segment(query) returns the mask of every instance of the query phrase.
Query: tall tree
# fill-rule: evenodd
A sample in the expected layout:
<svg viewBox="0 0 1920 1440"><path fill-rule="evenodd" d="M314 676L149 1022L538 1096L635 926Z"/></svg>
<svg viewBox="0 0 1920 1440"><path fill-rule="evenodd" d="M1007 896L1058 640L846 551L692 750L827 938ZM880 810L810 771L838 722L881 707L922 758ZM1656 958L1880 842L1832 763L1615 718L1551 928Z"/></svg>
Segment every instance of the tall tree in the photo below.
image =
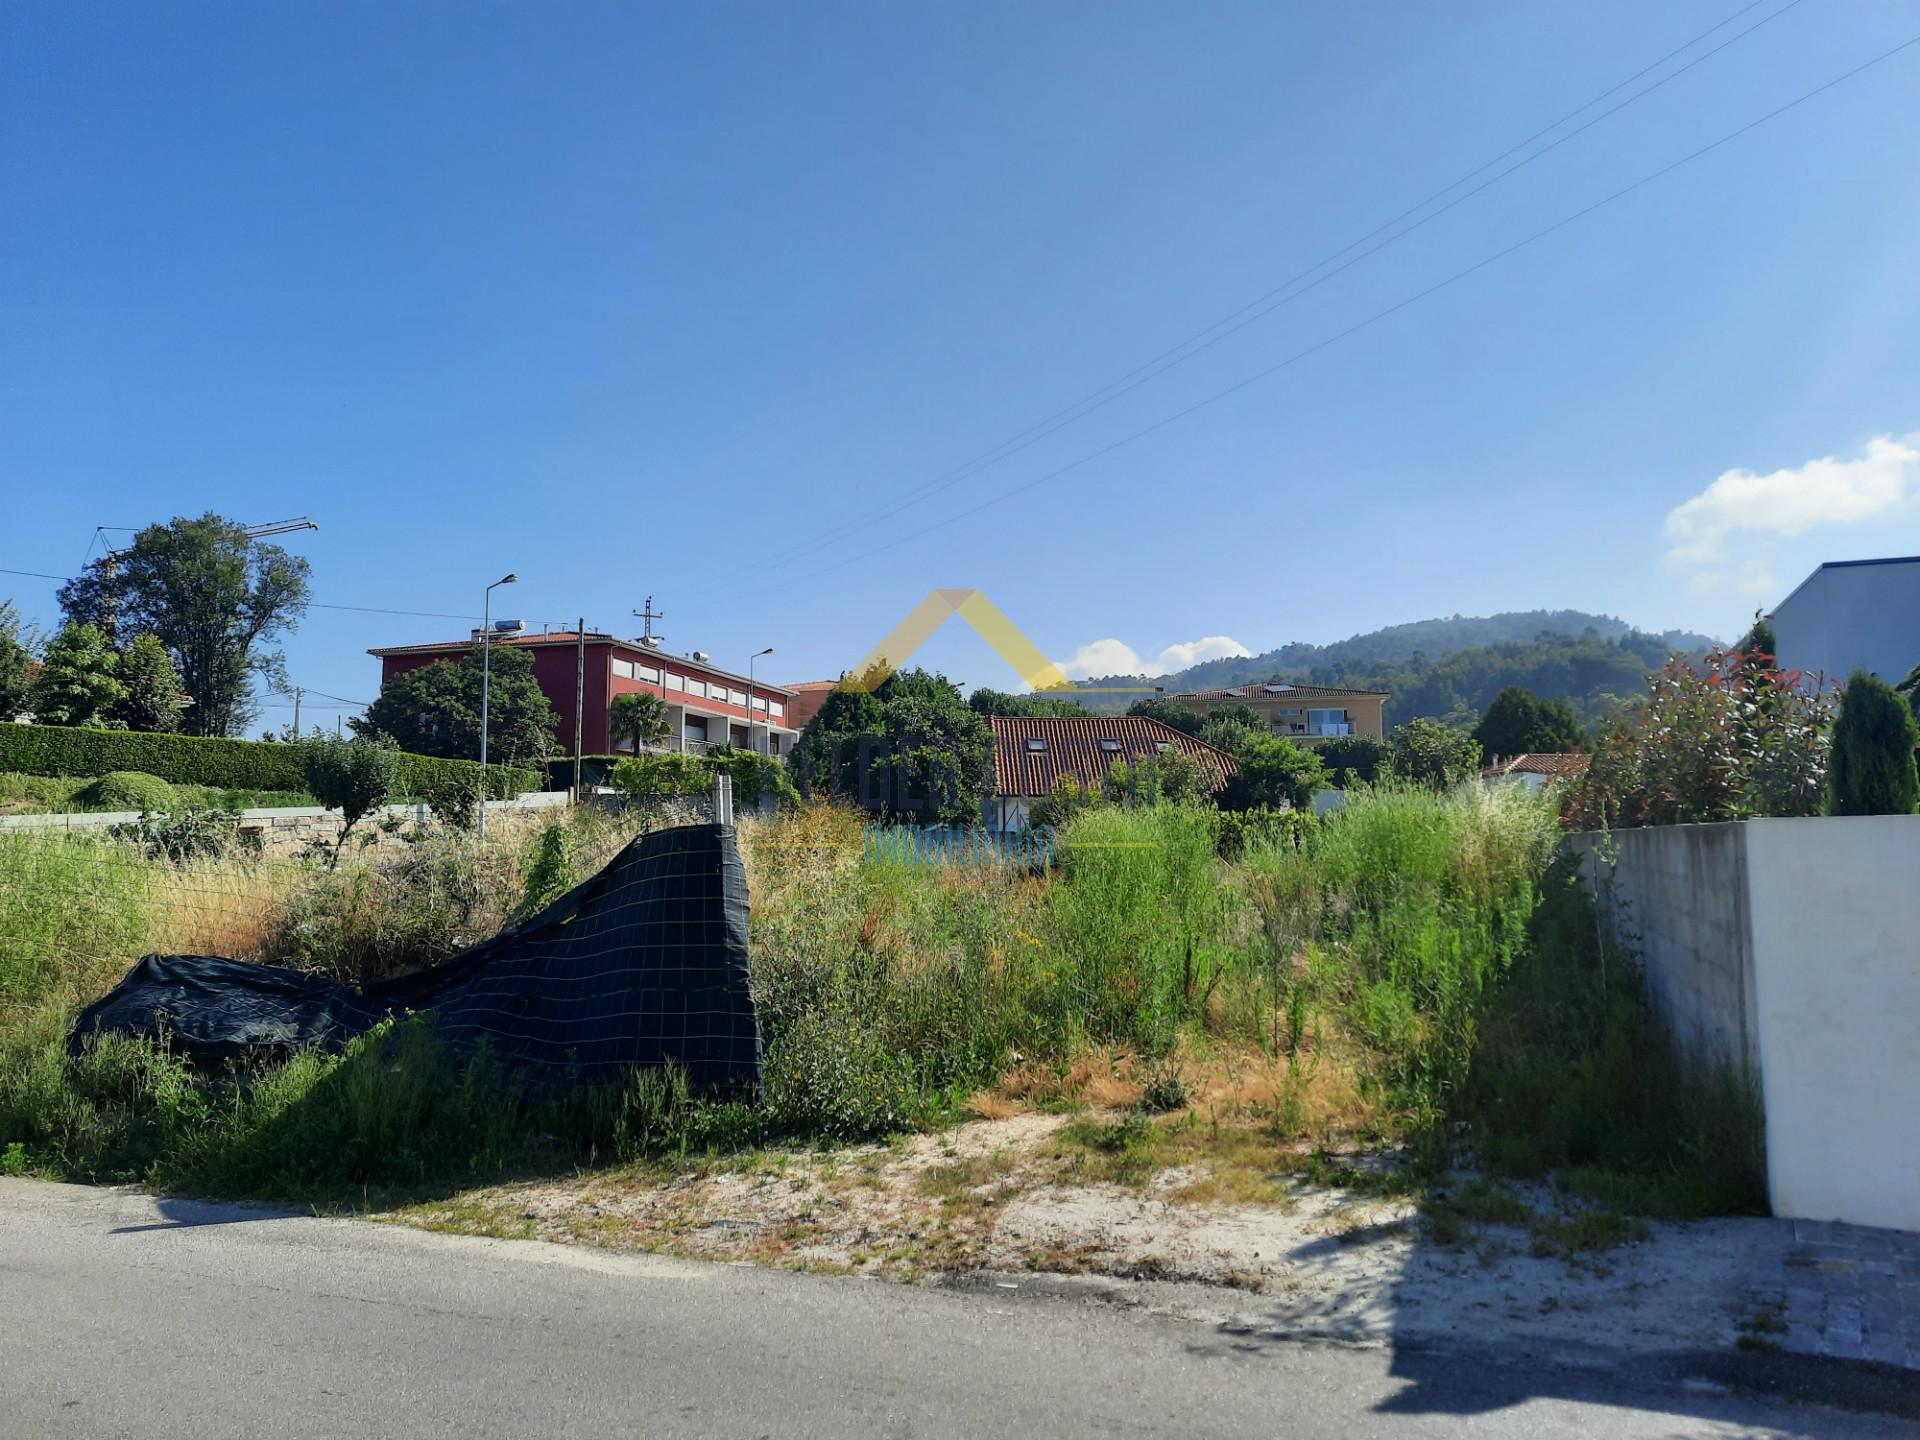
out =
<svg viewBox="0 0 1920 1440"><path fill-rule="evenodd" d="M1333 784L1343 790L1356 781L1370 783L1375 780L1379 769L1387 760L1388 748L1383 738L1355 734L1328 740L1318 747L1317 754L1331 773Z"/></svg>
<svg viewBox="0 0 1920 1440"><path fill-rule="evenodd" d="M624 741L630 744L637 754L641 749L663 743L673 733L664 699L648 691L621 694L613 702L610 713L610 737L616 743Z"/></svg>
<svg viewBox="0 0 1920 1440"><path fill-rule="evenodd" d="M1223 809L1242 810L1264 807L1285 807L1305 811L1311 809L1314 791L1330 787L1331 778L1315 751L1295 744L1286 737L1267 734L1250 734L1235 752L1237 769L1218 798Z"/></svg>
<svg viewBox="0 0 1920 1440"><path fill-rule="evenodd" d="M446 758L478 759L483 680L481 650L477 646L461 659L439 661L403 672L387 680L365 715L349 721L357 735L389 738L405 751ZM489 759L509 766L542 760L557 748L557 716L535 678L532 652L509 646L492 646L487 702Z"/></svg>
<svg viewBox="0 0 1920 1440"><path fill-rule="evenodd" d="M173 656L192 704L184 715L185 729L196 735L228 735L242 730L257 712L249 697L256 677L274 684L284 671L283 656L269 644L301 619L309 597L307 562L272 544L249 538L241 524L210 513L196 519L182 517L143 529L109 566L95 566L60 590L60 601L69 618L94 621L108 637L150 630Z"/></svg>
<svg viewBox="0 0 1920 1440"><path fill-rule="evenodd" d="M131 731L168 732L177 729L181 710L182 687L179 673L163 644L153 634L142 632L120 653L117 677L126 691L113 710L113 717Z"/></svg>
<svg viewBox="0 0 1920 1440"><path fill-rule="evenodd" d="M6 723L28 708L31 685L31 639L12 600L0 601L0 724Z"/></svg>
<svg viewBox="0 0 1920 1440"><path fill-rule="evenodd" d="M1884 681L1864 670L1856 670L1846 684L1833 730L1827 778L1830 814L1841 815L1912 814L1920 802L1920 775L1916 771L1916 747L1920 745L1920 733L1910 708Z"/></svg>
<svg viewBox="0 0 1920 1440"><path fill-rule="evenodd" d="M980 686L970 694L967 705L977 713L988 716L1044 717L1079 716L1091 713L1085 705L1072 698L1050 694L1017 695Z"/></svg>
<svg viewBox="0 0 1920 1440"><path fill-rule="evenodd" d="M1128 707L1127 714L1153 719L1189 735L1197 735L1207 716L1203 712L1169 699L1155 698L1135 701Z"/></svg>
<svg viewBox="0 0 1920 1440"><path fill-rule="evenodd" d="M49 642L33 687L32 707L39 722L59 726L88 727L105 725L114 707L125 697L125 688L116 677L117 658L95 625L69 623Z"/></svg>
<svg viewBox="0 0 1920 1440"><path fill-rule="evenodd" d="M1416 718L1397 728L1389 738L1388 768L1397 777L1437 789L1446 789L1473 776L1481 761L1480 744L1465 732L1430 719Z"/></svg>
<svg viewBox="0 0 1920 1440"><path fill-rule="evenodd" d="M1560 698L1543 698L1520 686L1509 686L1497 695L1472 733L1484 756L1510 757L1528 753L1557 753L1588 750L1590 740L1571 704Z"/></svg>

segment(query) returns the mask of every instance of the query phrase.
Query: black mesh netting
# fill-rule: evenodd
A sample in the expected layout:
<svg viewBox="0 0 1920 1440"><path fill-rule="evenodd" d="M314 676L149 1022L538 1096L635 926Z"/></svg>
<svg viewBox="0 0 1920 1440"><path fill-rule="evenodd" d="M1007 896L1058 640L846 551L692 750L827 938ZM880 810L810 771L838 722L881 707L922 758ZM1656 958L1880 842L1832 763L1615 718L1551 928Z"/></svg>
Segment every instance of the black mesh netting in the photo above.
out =
<svg viewBox="0 0 1920 1440"><path fill-rule="evenodd" d="M97 1030L168 1035L173 1046L205 1060L261 1049L313 1045L337 1049L388 1015L423 1011L436 1032L455 1045L484 1042L508 1062L582 1082L611 1079L633 1066L679 1065L698 1089L757 1089L760 1071L760 1041L748 975L746 883L732 828L708 824L655 831L628 844L604 869L536 915L432 969L360 988L295 971L210 956L147 956L111 992L79 1015L71 1041L76 1048Z"/></svg>

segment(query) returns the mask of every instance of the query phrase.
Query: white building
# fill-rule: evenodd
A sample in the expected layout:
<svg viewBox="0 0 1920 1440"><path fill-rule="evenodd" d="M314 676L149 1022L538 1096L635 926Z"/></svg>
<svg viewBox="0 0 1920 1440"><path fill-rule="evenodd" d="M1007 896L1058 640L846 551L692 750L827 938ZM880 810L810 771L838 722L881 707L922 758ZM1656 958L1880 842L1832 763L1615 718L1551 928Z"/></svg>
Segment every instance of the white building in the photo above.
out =
<svg viewBox="0 0 1920 1440"><path fill-rule="evenodd" d="M1808 678L1842 682L1858 667L1897 685L1920 660L1920 556L1824 563L1777 606L1772 615L1780 668L1805 672Z"/></svg>

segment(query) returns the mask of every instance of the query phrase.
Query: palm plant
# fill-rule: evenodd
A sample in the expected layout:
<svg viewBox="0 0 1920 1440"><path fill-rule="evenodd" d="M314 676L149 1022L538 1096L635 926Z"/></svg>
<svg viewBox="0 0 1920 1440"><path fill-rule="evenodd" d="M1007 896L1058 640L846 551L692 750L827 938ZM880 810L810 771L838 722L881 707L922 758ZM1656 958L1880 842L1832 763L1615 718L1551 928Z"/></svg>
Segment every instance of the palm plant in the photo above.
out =
<svg viewBox="0 0 1920 1440"><path fill-rule="evenodd" d="M613 702L610 719L610 734L614 743L629 742L635 751L662 743L670 736L672 729L664 699L648 691L619 695Z"/></svg>

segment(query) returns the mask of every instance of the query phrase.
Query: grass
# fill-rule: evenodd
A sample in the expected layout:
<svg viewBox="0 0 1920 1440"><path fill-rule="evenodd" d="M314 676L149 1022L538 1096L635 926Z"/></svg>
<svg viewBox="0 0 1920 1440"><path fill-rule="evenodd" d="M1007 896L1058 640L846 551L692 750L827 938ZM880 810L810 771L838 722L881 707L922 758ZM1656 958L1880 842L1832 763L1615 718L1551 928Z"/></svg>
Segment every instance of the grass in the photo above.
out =
<svg viewBox="0 0 1920 1440"><path fill-rule="evenodd" d="M1232 864L1220 860L1211 815L1175 807L1089 810L1065 831L1057 870L937 867L865 858L857 815L820 806L741 829L753 903L752 975L766 1049L763 1103L710 1105L657 1076L591 1095L537 1095L485 1057L448 1056L419 1025L388 1028L336 1056L307 1055L208 1078L156 1047L109 1041L75 1060L63 1050L67 1018L147 949L231 954L364 981L434 962L495 929L522 903L591 872L630 832L583 812L536 835L448 835L349 857L335 873L300 861L234 857L175 866L111 839L0 835L0 1153L35 1171L334 1204L440 1194L490 1178L785 1143L836 1144L1031 1107L1070 1115L1048 1160L1059 1179L1140 1186L1169 1171L1176 1200L1284 1204L1288 1177L1302 1173L1365 1191L1419 1186L1466 1157L1494 1176L1554 1176L1621 1217L1753 1208L1757 1154L1752 1106L1674 1060L1626 956L1596 949L1590 911L1549 859L1558 831L1549 806L1515 791L1438 794L1384 787L1361 793L1294 843L1251 843ZM933 1173L957 1227L994 1193L990 1157ZM1389 1176L1326 1159L1330 1149L1401 1145L1407 1163ZM1456 1194L1438 1224L1505 1223L1492 1190ZM1604 1221L1576 1217L1543 1235L1570 1253L1602 1238Z"/></svg>

